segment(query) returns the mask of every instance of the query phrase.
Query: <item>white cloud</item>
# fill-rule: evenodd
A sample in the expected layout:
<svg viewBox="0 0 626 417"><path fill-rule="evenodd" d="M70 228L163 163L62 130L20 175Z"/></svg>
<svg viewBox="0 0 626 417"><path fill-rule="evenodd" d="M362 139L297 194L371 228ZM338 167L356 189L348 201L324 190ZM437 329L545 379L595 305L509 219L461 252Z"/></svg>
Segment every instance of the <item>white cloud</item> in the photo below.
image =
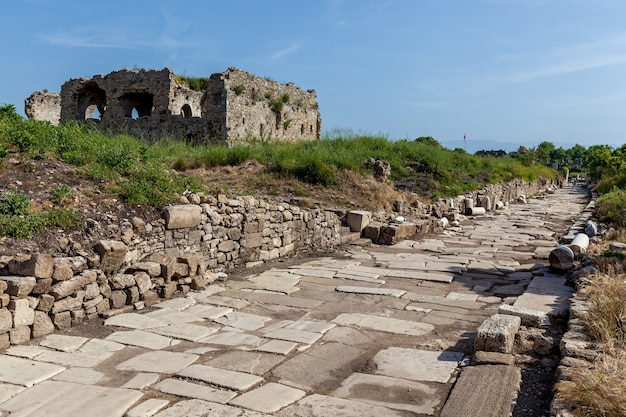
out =
<svg viewBox="0 0 626 417"><path fill-rule="evenodd" d="M299 43L295 42L290 45L271 54L270 57L273 60L277 60L294 53L301 49L302 45Z"/></svg>
<svg viewBox="0 0 626 417"><path fill-rule="evenodd" d="M600 68L626 64L626 32L620 32L594 41L586 42L557 49L538 54L508 55L502 57L510 64L527 67L523 70L514 72L496 78L492 80L499 84L520 83L548 77ZM530 66L526 63L536 63Z"/></svg>

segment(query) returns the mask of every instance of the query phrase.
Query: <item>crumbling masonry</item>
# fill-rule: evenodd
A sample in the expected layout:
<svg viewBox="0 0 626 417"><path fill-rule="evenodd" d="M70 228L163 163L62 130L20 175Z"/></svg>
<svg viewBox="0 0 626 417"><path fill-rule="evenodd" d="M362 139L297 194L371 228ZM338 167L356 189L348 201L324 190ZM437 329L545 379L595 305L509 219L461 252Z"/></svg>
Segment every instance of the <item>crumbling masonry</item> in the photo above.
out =
<svg viewBox="0 0 626 417"><path fill-rule="evenodd" d="M168 68L161 70L119 70L106 75L97 75L90 79L83 78L71 79L62 86L60 93L37 91L25 100L25 113L30 119L46 120L56 125L70 121L92 121L104 130L129 133L142 137L152 139L168 136L201 144L216 143L231 145L252 140L269 140L292 141L320 139L321 121L315 90L303 91L292 83L283 84L231 67L224 72L211 75L202 91L194 91Z"/></svg>

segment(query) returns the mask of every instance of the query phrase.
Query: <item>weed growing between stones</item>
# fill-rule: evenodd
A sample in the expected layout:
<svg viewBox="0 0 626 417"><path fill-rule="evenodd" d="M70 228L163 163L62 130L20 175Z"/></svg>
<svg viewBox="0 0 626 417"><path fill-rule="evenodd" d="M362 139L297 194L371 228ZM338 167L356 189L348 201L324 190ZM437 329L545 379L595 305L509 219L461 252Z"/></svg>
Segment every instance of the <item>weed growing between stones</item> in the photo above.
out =
<svg viewBox="0 0 626 417"><path fill-rule="evenodd" d="M626 367L626 283L623 273L602 273L594 277L592 283L583 290L587 297L588 312L582 317L586 328L600 354L589 368L580 367L574 370L569 381L561 381L556 387L562 398L576 405L574 415L588 417L616 417L626 415L626 379L623 374ZM604 269L616 269L605 264Z"/></svg>

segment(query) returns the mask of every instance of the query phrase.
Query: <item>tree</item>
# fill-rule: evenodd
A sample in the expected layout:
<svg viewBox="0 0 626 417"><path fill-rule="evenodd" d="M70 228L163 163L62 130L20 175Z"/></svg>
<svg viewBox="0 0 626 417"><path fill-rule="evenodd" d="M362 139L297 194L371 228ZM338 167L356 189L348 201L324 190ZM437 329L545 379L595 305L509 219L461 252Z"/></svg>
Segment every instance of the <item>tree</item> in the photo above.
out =
<svg viewBox="0 0 626 417"><path fill-rule="evenodd" d="M551 162L556 162L560 163L567 160L568 158L568 153L563 147L559 147L550 152L549 157Z"/></svg>
<svg viewBox="0 0 626 417"><path fill-rule="evenodd" d="M554 144L550 142L544 141L537 146L535 152L537 161L541 163L549 163L551 159L550 155L556 148Z"/></svg>
<svg viewBox="0 0 626 417"><path fill-rule="evenodd" d="M587 164L589 170L589 174L592 180L597 181L601 179L603 175L609 173L612 169L612 163L613 155L612 148L608 145L593 145L588 148L586 156Z"/></svg>

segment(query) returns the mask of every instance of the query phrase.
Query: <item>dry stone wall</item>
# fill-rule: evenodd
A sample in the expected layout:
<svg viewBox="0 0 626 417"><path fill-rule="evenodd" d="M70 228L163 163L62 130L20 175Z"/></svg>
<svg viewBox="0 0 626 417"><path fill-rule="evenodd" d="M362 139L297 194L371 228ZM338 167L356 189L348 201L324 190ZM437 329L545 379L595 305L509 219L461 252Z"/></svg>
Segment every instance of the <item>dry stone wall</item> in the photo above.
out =
<svg viewBox="0 0 626 417"><path fill-rule="evenodd" d="M100 240L94 249L94 253L85 252L71 257L52 257L49 253L20 256L0 256L0 349L12 344L19 344L98 316L105 317L124 311L143 308L175 294L201 289L223 276L219 271L228 270L240 264L252 265L291 255L304 248L333 248L341 243L340 233L341 219L333 213L320 210L305 210L286 204L272 204L250 197L231 199L221 197L204 203L169 206L165 209L162 219L148 223L137 217L124 223L128 228L122 233L120 240Z"/></svg>
<svg viewBox="0 0 626 417"><path fill-rule="evenodd" d="M251 197L228 198L222 195L214 197L189 196L189 203L166 207L161 218L148 223L140 218L122 219L119 238L99 241L92 252L78 252L74 256L54 257L50 254L0 256L0 349L12 344L26 343L31 339L51 333L56 329L66 329L87 319L108 316L153 305L161 299L200 289L225 276L224 272L238 266L252 266L314 248L330 250L342 244L344 218L337 211L309 210L283 203L270 203ZM427 231L435 232L446 225L436 215L450 210L448 200L438 204L421 206L421 213L412 208L422 218L399 225L383 225L382 232L392 243L401 239L413 239ZM514 200L517 192L544 191L545 185L511 183L509 192L504 185L497 191L508 195Z"/></svg>

